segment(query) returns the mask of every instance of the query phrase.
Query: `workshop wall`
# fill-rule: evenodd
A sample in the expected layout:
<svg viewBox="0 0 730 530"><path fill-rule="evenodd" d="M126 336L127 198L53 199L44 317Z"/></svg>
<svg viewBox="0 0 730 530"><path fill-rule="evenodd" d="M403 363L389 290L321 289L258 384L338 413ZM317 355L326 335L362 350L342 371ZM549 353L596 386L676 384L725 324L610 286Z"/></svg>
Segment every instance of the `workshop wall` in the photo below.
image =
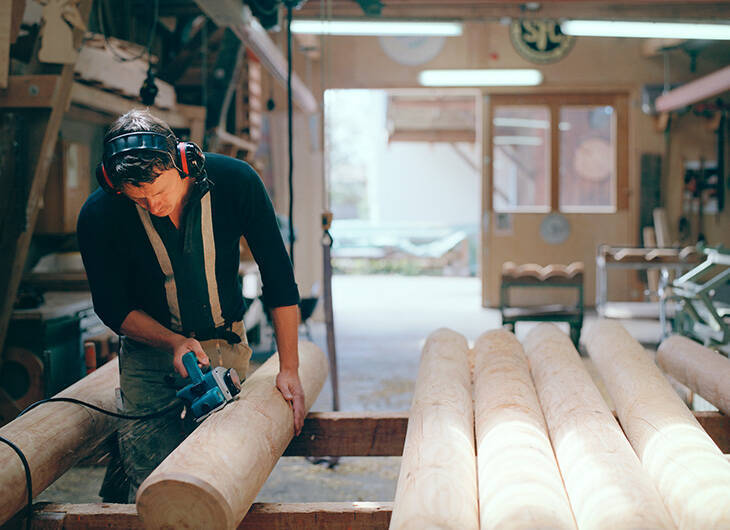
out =
<svg viewBox="0 0 730 530"><path fill-rule="evenodd" d="M642 153L662 154L664 149L663 134L655 129L655 117L641 112L641 87L646 84L661 84L664 80L663 56L642 57L642 39L579 38L567 56L556 64L536 65L521 57L510 42L507 26L497 23L465 23L463 37L447 38L441 52L427 63L416 66L399 64L386 55L375 37L330 37L324 49L322 63L300 56L295 68L300 72L308 72L306 79L315 93L319 92L320 78L326 88L418 88L418 72L427 68L539 68L544 74L544 83L537 88L483 89L484 96L501 93L589 93L615 91L626 93L629 99L628 210L607 216L603 214L567 214L575 233L562 245L535 244L539 239L538 225L545 214L515 214L513 236L496 239L490 228L484 236L485 249L483 253L484 301L492 306L498 299L499 273L503 261L550 263L583 260L586 265L586 302L592 305L594 298L596 244L638 245L639 161ZM696 120L689 117L672 126L669 189L665 191L669 224L675 235L679 212L678 207L681 184L681 158L697 158L700 146L707 160L715 158L714 133L697 134L702 124L683 126ZM709 73L730 62L730 58L708 49L698 55L695 73L690 71L690 57L682 51L670 52L670 83L681 83ZM618 281L611 281L609 297L621 299L635 298L641 291L634 274L620 272ZM718 228L728 215L727 210L715 221L705 223L705 231L711 244L726 243L729 236ZM326 65L323 76L319 70L320 64Z"/></svg>

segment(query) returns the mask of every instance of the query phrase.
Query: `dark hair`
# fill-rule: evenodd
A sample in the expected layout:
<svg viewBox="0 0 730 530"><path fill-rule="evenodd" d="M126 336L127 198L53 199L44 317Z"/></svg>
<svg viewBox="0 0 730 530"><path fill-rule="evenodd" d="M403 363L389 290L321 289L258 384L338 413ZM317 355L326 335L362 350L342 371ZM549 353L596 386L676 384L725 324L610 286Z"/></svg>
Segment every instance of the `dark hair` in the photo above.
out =
<svg viewBox="0 0 730 530"><path fill-rule="evenodd" d="M118 188L127 183L137 186L143 183L154 181L161 172L175 167L176 138L169 126L162 120L154 116L147 110L131 110L120 117L113 123L104 138L105 143L109 140L120 135L133 132L151 132L158 133L167 137L167 147L169 155L158 151L140 150L128 152L114 156L109 160L104 160L104 164L114 187Z"/></svg>

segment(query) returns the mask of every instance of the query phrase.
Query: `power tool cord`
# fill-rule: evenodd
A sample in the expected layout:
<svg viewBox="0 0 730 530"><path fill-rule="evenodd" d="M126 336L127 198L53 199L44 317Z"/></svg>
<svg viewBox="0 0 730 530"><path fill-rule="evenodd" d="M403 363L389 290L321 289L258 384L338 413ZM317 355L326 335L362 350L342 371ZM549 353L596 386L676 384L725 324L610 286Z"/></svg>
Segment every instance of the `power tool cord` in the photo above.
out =
<svg viewBox="0 0 730 530"><path fill-rule="evenodd" d="M60 397L53 397L38 401L30 405L20 412L17 417L21 416L39 405L50 402L65 402L80 405L110 416L123 419L136 420L151 419L162 416L170 412L179 406L177 402L160 410L150 413L142 415L130 415L113 412L74 398ZM32 502L33 494L31 473L29 464L21 449L11 441L4 437L0 436L0 442L4 443L10 447L19 457L23 465L26 478L27 498L26 515L26 529L31 530Z"/></svg>

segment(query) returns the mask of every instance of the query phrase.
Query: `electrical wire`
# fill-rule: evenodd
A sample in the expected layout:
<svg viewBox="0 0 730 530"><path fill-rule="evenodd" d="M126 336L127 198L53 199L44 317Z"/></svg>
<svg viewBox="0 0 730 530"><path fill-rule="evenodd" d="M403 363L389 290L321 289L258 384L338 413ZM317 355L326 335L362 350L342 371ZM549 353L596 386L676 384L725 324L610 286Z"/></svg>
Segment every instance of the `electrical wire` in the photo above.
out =
<svg viewBox="0 0 730 530"><path fill-rule="evenodd" d="M121 62L129 62L137 60L141 58L146 54L149 56L152 43L159 18L159 0L154 0L154 10L153 21L151 26L146 48L137 55L130 58L124 57L118 53L111 44L108 37L104 26L102 8L101 6L103 2L99 0L97 2L97 15L100 29L104 38L105 43L116 59Z"/></svg>
<svg viewBox="0 0 730 530"><path fill-rule="evenodd" d="M26 525L27 530L31 530L32 500L32 481L28 462L22 451L12 442L4 437L0 436L0 441L10 446L12 450L16 452L20 459L24 468L26 479L27 488Z"/></svg>
<svg viewBox="0 0 730 530"><path fill-rule="evenodd" d="M174 403L162 409L151 413L140 415L132 415L122 414L110 411L97 406L74 398L60 397L53 397L38 401L30 405L20 412L17 417L21 416L40 405L45 403L54 402L65 402L80 405L110 416L123 419L136 420L152 419L165 415L179 407L179 403ZM31 530L33 489L30 467L27 458L19 447L7 438L0 436L0 442L4 443L10 447L19 457L22 463L24 469L26 480L27 497L26 514L26 529Z"/></svg>
<svg viewBox="0 0 730 530"><path fill-rule="evenodd" d="M294 266L294 209L293 170L293 115L292 92L292 37L291 33L292 11L293 9L291 3L287 2L287 42L288 64L287 87L288 121L288 144L289 166L288 184L289 190L289 252L293 268Z"/></svg>

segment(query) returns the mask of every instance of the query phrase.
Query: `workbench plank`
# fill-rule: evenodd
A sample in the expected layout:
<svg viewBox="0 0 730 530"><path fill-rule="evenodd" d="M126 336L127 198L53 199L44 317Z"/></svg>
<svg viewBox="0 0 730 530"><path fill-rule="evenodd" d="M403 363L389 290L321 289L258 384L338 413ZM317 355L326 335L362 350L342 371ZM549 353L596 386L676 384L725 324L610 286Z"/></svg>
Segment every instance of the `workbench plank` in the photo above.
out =
<svg viewBox="0 0 730 530"><path fill-rule="evenodd" d="M408 416L408 412L318 412L307 415L301 434L293 439L283 456L401 456L405 439Z"/></svg>

